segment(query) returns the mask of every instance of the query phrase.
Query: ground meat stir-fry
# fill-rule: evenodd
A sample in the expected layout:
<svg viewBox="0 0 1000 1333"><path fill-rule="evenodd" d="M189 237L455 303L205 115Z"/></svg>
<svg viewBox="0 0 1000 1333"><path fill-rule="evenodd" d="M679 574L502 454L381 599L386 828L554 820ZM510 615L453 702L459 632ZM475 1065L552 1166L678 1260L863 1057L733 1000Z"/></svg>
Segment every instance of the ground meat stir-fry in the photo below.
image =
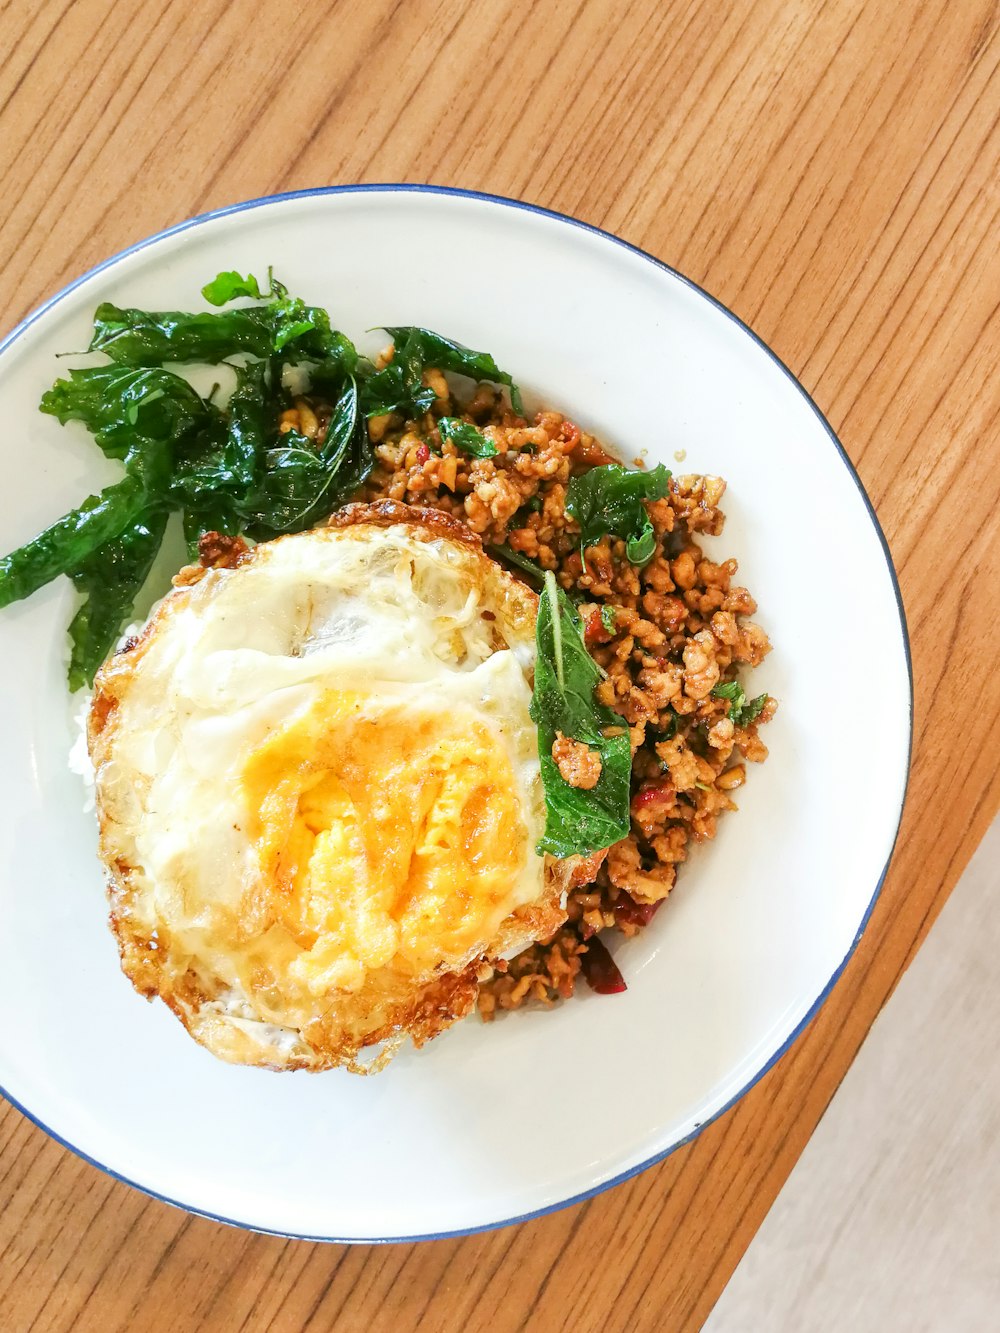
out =
<svg viewBox="0 0 1000 1333"><path fill-rule="evenodd" d="M584 790L590 790L597 786L602 770L602 763L599 753L591 748L585 743L567 738L560 732L552 746L552 756L563 779L569 786Z"/></svg>
<svg viewBox="0 0 1000 1333"><path fill-rule="evenodd" d="M705 554L698 539L722 532L724 480L710 476L672 477L666 498L646 503L657 541L653 558L640 569L628 562L625 541L607 537L580 554L578 525L565 512L566 489L573 475L615 460L594 438L557 412L541 412L529 421L514 414L494 388L481 384L467 403L455 402L443 375L430 371L424 376L438 397L424 421L406 423L388 416L371 420L369 428L377 460L367 493L419 505L438 507L462 519L491 547L505 546L549 571L577 598L587 646L604 672L596 697L619 714L630 735L633 758L630 836L593 859L591 882L569 893L567 922L549 939L497 968L480 986L479 1007L484 1019L533 999L547 1005L571 994L581 971L598 990L617 988L593 983L593 968L615 968L602 948L587 962L588 941L606 929L632 936L644 927L669 893L690 846L714 838L720 813L736 808L732 795L746 780L746 762L760 763L768 754L758 729L773 717L777 703L768 698L753 718L714 690L736 679L738 667L756 667L771 647L764 630L747 619L757 608L749 591L736 582L737 561L716 562ZM552 754L566 782L587 791L600 777L600 757L586 746L559 736ZM442 415L460 415L479 428L497 449L491 457L471 457L439 434L435 423Z"/></svg>

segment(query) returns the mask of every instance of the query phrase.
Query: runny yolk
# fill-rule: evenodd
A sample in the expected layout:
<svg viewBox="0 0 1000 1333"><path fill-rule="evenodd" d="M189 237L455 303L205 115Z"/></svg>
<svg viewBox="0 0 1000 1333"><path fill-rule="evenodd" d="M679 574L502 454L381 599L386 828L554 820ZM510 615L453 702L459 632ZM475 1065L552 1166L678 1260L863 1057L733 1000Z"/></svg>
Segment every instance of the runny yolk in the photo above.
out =
<svg viewBox="0 0 1000 1333"><path fill-rule="evenodd" d="M251 834L275 915L301 948L290 970L315 995L331 989L358 990L370 970L390 966L417 975L461 958L479 942L486 943L515 904L511 900L527 851L528 833L510 760L499 738L474 712L463 708L445 716L355 694L329 693L254 750L242 776Z"/></svg>

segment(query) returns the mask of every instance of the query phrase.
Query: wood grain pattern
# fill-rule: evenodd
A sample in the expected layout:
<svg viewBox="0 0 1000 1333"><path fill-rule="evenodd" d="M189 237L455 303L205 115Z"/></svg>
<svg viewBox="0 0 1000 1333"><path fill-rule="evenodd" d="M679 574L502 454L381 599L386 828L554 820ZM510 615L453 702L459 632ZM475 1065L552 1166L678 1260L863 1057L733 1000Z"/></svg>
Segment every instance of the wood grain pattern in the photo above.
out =
<svg viewBox="0 0 1000 1333"><path fill-rule="evenodd" d="M999 804L1000 628L992 605L1000 582L997 211L1000 137L1000 21L994 0L759 0L518 3L513 0L322 0L300 7L263 0L143 3L138 0L0 0L0 318L5 329L75 274L139 238L198 211L283 188L367 180L430 181L514 194L612 229L688 273L746 318L798 374L838 430L878 509L900 572L913 641L918 716L911 792L895 862L864 941L825 1009L797 1045L736 1109L659 1167L586 1204L515 1229L415 1247L323 1247L246 1234L183 1215L113 1182L54 1144L8 1107L0 1117L0 1326L7 1330L118 1329L679 1330L699 1327ZM851 588L828 590L834 621L850 631Z"/></svg>

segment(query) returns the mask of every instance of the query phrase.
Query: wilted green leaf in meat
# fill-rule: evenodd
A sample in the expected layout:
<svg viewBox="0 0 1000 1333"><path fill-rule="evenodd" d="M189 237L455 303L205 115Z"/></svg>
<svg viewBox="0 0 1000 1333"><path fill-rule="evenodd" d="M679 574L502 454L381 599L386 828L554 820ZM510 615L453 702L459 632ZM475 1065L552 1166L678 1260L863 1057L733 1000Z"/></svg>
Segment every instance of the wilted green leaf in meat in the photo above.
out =
<svg viewBox="0 0 1000 1333"><path fill-rule="evenodd" d="M494 442L473 425L457 417L441 417L437 423L442 439L449 441L468 455L483 458L495 456L498 451Z"/></svg>
<svg viewBox="0 0 1000 1333"><path fill-rule="evenodd" d="M662 499L667 495L670 473L662 464L649 471L630 471L617 463L593 468L571 480L566 497L566 510L579 524L581 531L581 552L610 534L626 541L626 553L630 562L640 566L649 562L655 552L655 532L642 500Z"/></svg>
<svg viewBox="0 0 1000 1333"><path fill-rule="evenodd" d="M766 692L747 701L743 685L738 680L717 684L712 690L712 696L730 701L727 716L735 725L744 727L750 725L758 717L769 697Z"/></svg>
<svg viewBox="0 0 1000 1333"><path fill-rule="evenodd" d="M536 658L534 688L530 713L537 726L540 761L546 802L546 829L536 849L561 858L600 850L627 836L630 828L629 807L631 760L630 738L620 716L597 701L593 693L600 679L600 670L583 643L581 622L571 603L557 586L553 573L547 572L536 624ZM558 732L597 751L601 760L601 774L596 786L587 791L568 785L550 754ZM608 729L621 734L604 735Z"/></svg>

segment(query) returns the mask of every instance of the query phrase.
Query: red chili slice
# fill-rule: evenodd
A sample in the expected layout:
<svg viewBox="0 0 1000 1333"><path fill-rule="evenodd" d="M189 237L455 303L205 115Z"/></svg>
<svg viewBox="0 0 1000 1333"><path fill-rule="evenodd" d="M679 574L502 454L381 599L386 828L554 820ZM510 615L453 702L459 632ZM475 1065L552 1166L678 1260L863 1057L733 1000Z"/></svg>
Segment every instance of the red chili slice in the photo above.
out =
<svg viewBox="0 0 1000 1333"><path fill-rule="evenodd" d="M608 643L612 637L604 625L600 609L596 609L590 613L587 619L584 634L585 641L588 645Z"/></svg>
<svg viewBox="0 0 1000 1333"><path fill-rule="evenodd" d="M614 994L626 991L627 987L622 975L605 946L596 937L589 940L586 951L581 956L581 964L584 977L590 987L598 994Z"/></svg>
<svg viewBox="0 0 1000 1333"><path fill-rule="evenodd" d="M650 904L637 902L626 892L622 892L616 900L613 907L613 913L617 924L622 924L642 927L647 926L665 899Z"/></svg>
<svg viewBox="0 0 1000 1333"><path fill-rule="evenodd" d="M420 443L416 450L416 460L418 464L422 465L428 461L430 456L430 451L429 446L425 443Z"/></svg>
<svg viewBox="0 0 1000 1333"><path fill-rule="evenodd" d="M672 805L676 795L674 784L669 779L664 778L641 788L632 799L631 808L634 815L640 812L658 804L662 805L665 809Z"/></svg>
<svg viewBox="0 0 1000 1333"><path fill-rule="evenodd" d="M579 441L581 433L578 425L568 420L564 420L561 427L560 434L563 441L574 447Z"/></svg>

